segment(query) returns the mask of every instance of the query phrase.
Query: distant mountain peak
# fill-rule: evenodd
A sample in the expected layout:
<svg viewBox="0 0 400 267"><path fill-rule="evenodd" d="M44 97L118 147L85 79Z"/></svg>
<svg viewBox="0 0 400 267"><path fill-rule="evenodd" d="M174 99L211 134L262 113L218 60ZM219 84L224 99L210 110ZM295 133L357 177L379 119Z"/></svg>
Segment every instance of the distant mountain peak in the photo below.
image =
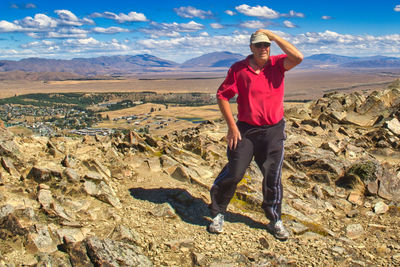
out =
<svg viewBox="0 0 400 267"><path fill-rule="evenodd" d="M214 52L206 54L203 55L195 58L193 58L181 64L182 69L183 68L206 67L229 67L234 63L245 58L243 55L226 51L223 51L219 52Z"/></svg>

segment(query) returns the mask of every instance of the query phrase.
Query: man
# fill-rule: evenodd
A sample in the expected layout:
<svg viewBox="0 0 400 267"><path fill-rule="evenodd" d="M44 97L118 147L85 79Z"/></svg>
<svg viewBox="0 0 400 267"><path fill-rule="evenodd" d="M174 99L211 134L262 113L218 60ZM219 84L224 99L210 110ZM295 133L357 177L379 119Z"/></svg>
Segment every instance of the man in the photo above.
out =
<svg viewBox="0 0 400 267"><path fill-rule="evenodd" d="M285 124L283 107L284 87L284 73L299 64L303 58L302 53L290 43L269 30L261 29L251 35L250 42L250 49L252 54L245 59L232 65L225 80L219 88L217 94L218 104L228 126L227 140L228 146L227 152L228 162L217 177L210 191L211 198L210 211L214 218L209 227L209 231L215 233L223 233L224 213L235 192L237 185L241 180L253 157L263 175L262 189L263 197L262 207L266 216L270 221L266 228L278 239L285 240L290 237L281 220L281 207L282 195L281 172L284 152ZM237 122L236 124L228 101L237 94L238 109ZM271 42L275 42L285 54L270 57L270 48Z"/></svg>

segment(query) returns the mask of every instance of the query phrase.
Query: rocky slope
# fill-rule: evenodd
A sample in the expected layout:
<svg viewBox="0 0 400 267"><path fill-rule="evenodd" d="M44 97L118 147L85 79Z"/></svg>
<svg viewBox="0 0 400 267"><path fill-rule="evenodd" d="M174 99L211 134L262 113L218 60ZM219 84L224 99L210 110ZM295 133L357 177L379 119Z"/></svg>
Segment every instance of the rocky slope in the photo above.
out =
<svg viewBox="0 0 400 267"><path fill-rule="evenodd" d="M2 128L0 136L0 266L255 266L383 266L398 266L400 262L400 227L399 223L400 201L400 87L398 81L385 91L373 92L369 95L332 93L314 102L286 107L287 130L286 151L283 173L284 193L283 218L291 233L291 238L285 242L276 241L265 229L266 220L260 210L260 173L252 163L239 186L226 217L225 232L218 236L205 231L210 220L207 206L209 202L208 190L221 167L225 164L224 121L210 122L164 136L139 135L133 132L127 135L117 134L113 136L76 138L62 137L49 138L17 136Z"/></svg>

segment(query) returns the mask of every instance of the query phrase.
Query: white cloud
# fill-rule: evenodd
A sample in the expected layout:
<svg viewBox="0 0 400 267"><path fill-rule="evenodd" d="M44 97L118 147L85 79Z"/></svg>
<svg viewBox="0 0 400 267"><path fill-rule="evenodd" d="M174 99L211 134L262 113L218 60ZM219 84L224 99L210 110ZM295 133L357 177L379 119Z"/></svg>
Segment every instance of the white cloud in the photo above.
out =
<svg viewBox="0 0 400 267"><path fill-rule="evenodd" d="M82 39L75 39L77 40L73 39L67 40L68 43L74 43L80 45L96 45L100 44L100 41L97 40L91 37L90 38Z"/></svg>
<svg viewBox="0 0 400 267"><path fill-rule="evenodd" d="M271 9L266 6L260 6L258 5L254 7L244 4L241 5L236 7L236 9L238 12L248 16L252 16L270 19L274 19L279 18L279 13Z"/></svg>
<svg viewBox="0 0 400 267"><path fill-rule="evenodd" d="M281 14L282 17L296 17L303 18L305 17L304 13L296 12L292 10L288 13L290 14Z"/></svg>
<svg viewBox="0 0 400 267"><path fill-rule="evenodd" d="M224 28L224 26L218 23L211 23L210 26L214 29L220 29Z"/></svg>
<svg viewBox="0 0 400 267"><path fill-rule="evenodd" d="M75 28L58 28L53 31L49 31L33 32L26 34L32 38L41 39L49 38L53 39L57 39L78 38L86 38L88 33L88 31L83 29Z"/></svg>
<svg viewBox="0 0 400 267"><path fill-rule="evenodd" d="M399 12L400 12L400 5L396 5L394 9L394 11Z"/></svg>
<svg viewBox="0 0 400 267"><path fill-rule="evenodd" d="M207 53L224 50L245 55L250 53L248 46L250 33L246 30L241 31L239 30L230 35L209 35L205 32L200 32L195 36L182 36L176 31L173 37L165 38L157 38L157 36L147 39L142 39L135 42L124 40L113 39L109 41L102 41L86 36L85 38L44 40L37 40L33 42L22 45L18 49L0 50L0 58L19 58L33 56L61 58L83 56L85 57L106 54L110 55L115 54L127 54L148 53L157 56L179 62ZM294 35L278 31L274 32L295 45L307 56L312 54L325 53L332 53L342 55L363 56L378 55L376 54L397 56L400 52L400 34L396 34L380 36L366 35L357 35L343 34L331 31L319 32L310 32ZM272 46L272 54L277 54L282 51L276 46ZM71 31L63 33L67 36L74 33Z"/></svg>
<svg viewBox="0 0 400 267"><path fill-rule="evenodd" d="M234 16L236 13L230 10L226 10L225 13L231 16Z"/></svg>
<svg viewBox="0 0 400 267"><path fill-rule="evenodd" d="M55 44L55 43L50 41L44 40L40 41L37 41L31 42L24 44L21 45L22 48L29 48L50 46L54 46Z"/></svg>
<svg viewBox="0 0 400 267"><path fill-rule="evenodd" d="M45 29L54 28L58 26L58 22L54 19L44 14L36 14L33 18L29 16L24 18L25 19L15 21L13 22L24 28L31 28L35 30L36 29L40 30L41 29Z"/></svg>
<svg viewBox="0 0 400 267"><path fill-rule="evenodd" d="M22 29L22 27L13 23L3 20L1 20L0 23L0 32L10 32L21 31Z"/></svg>
<svg viewBox="0 0 400 267"><path fill-rule="evenodd" d="M155 38L155 36L166 36L175 37L180 36L179 32L195 32L204 28L204 25L197 23L193 21L188 22L190 23L175 23L177 22L169 23L161 23L153 22L150 24L151 28L143 29L141 30L144 32L151 35Z"/></svg>
<svg viewBox="0 0 400 267"><path fill-rule="evenodd" d="M329 16L322 16L321 18L324 20L329 20L334 18L330 16Z"/></svg>
<svg viewBox="0 0 400 267"><path fill-rule="evenodd" d="M74 26L79 26L83 25L83 22L76 17L71 11L67 10L55 10L54 12L58 15L60 24Z"/></svg>
<svg viewBox="0 0 400 267"><path fill-rule="evenodd" d="M34 9L38 7L36 5L32 3L22 4L14 4L16 3L10 5L11 8L20 9Z"/></svg>
<svg viewBox="0 0 400 267"><path fill-rule="evenodd" d="M285 27L290 28L294 28L298 27L298 26L287 20L286 19L283 23Z"/></svg>
<svg viewBox="0 0 400 267"><path fill-rule="evenodd" d="M147 19L145 15L141 13L139 13L132 11L127 14L121 13L117 14L110 12L97 13L97 12L92 14L91 16L95 18L106 18L114 20L120 23L129 22L142 22L147 21Z"/></svg>
<svg viewBox="0 0 400 267"><path fill-rule="evenodd" d="M290 41L297 46L298 46L301 51L306 54L331 53L345 55L356 55L360 56L373 55L381 55L399 53L400 41L400 34L395 34L382 36L362 35L358 35L342 34L330 31L320 32L321 33L310 32L291 37Z"/></svg>
<svg viewBox="0 0 400 267"><path fill-rule="evenodd" d="M95 27L91 30L96 33L112 34L124 32L129 32L129 30L124 28L118 27L110 27L106 28L100 27Z"/></svg>
<svg viewBox="0 0 400 267"><path fill-rule="evenodd" d="M251 21L246 21L241 23L240 26L244 28L255 29L259 29L265 27L265 24L262 22L257 20L253 20Z"/></svg>
<svg viewBox="0 0 400 267"><path fill-rule="evenodd" d="M26 5L25 3L25 8L28 9L34 9L38 7L34 4L32 3L27 3Z"/></svg>
<svg viewBox="0 0 400 267"><path fill-rule="evenodd" d="M178 15L185 18L193 18L197 17L203 19L212 16L212 12L210 11L206 11L194 8L194 7L189 6L187 7L174 8L174 10L177 14Z"/></svg>

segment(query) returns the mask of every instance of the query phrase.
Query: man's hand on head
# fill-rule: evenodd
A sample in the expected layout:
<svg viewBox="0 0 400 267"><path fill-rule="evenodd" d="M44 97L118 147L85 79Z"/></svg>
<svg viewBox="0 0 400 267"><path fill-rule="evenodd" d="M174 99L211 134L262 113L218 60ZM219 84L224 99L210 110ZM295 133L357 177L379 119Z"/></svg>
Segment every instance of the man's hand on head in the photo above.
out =
<svg viewBox="0 0 400 267"><path fill-rule="evenodd" d="M276 34L275 34L269 30L263 29L259 29L261 30L257 30L256 33L262 33L266 35L267 35L268 38L272 41L274 41L276 36Z"/></svg>

